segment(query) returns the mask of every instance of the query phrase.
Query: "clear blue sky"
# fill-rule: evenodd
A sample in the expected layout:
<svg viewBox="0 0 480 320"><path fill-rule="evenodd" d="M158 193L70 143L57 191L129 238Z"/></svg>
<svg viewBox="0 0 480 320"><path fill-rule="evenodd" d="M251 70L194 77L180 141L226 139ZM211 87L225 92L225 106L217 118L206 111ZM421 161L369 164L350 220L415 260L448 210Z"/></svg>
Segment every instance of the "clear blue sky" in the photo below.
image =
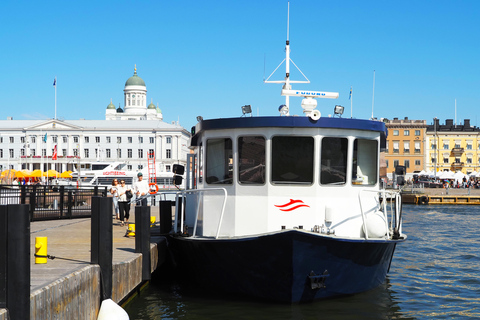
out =
<svg viewBox="0 0 480 320"><path fill-rule="evenodd" d="M57 119L104 119L106 108L112 98L114 104L123 106L123 90L125 82L132 75L135 64L147 87L147 98L162 109L165 122L177 121L188 129L195 124L197 114L206 118L241 116L241 105L251 104L254 115L277 115L278 106L285 101L280 95L280 84L263 84L264 70L267 77L283 59L286 36L287 1L262 1L254 0L232 1L18 1L4 0L0 14L0 95L0 119L46 119L55 117L53 79L57 76ZM345 105L345 116L350 116L349 89L353 85L353 117L370 118L372 110L373 70L376 70L374 117L424 119L430 124L435 116L443 123L448 118L455 119L455 99L457 99L457 123L469 118L474 125L480 125L480 21L480 1L337 1L291 0L290 5L290 26L291 58L312 83L294 85L294 89L340 92L338 100L319 100L318 109L327 116L336 104ZM291 114L301 114L300 98L291 98ZM272 78L283 79L284 67ZM299 78L299 74L292 72L293 78Z"/></svg>

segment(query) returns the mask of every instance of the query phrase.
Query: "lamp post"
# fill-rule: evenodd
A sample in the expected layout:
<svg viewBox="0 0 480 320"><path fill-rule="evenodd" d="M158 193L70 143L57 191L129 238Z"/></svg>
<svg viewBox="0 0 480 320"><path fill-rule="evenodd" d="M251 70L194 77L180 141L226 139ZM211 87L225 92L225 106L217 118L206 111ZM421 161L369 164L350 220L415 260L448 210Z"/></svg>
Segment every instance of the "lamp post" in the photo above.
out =
<svg viewBox="0 0 480 320"><path fill-rule="evenodd" d="M438 158L437 156L438 144L437 145L438 139L436 129L437 118L435 116L434 121L434 134L435 140L434 138L435 144L435 159L434 166L434 180L436 181L437 164Z"/></svg>

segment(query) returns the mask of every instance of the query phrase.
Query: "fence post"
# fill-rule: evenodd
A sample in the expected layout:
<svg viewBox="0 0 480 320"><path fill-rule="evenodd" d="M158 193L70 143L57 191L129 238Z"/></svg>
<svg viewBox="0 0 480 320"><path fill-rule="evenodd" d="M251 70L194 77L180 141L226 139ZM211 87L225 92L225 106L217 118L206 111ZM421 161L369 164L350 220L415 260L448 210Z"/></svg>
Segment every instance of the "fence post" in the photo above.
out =
<svg viewBox="0 0 480 320"><path fill-rule="evenodd" d="M151 211L149 206L135 206L135 253L142 253L142 280L151 280L151 270L150 247L150 215Z"/></svg>
<svg viewBox="0 0 480 320"><path fill-rule="evenodd" d="M59 193L59 200L60 212L60 216L63 217L64 207L64 202L65 188L64 186L60 186Z"/></svg>
<svg viewBox="0 0 480 320"><path fill-rule="evenodd" d="M21 204L25 204L26 202L26 185L21 185L21 193L20 198L21 196L20 202Z"/></svg>
<svg viewBox="0 0 480 320"><path fill-rule="evenodd" d="M96 197L92 197L91 224L91 264L97 264L100 266L101 274L101 301L112 297L112 280L113 270L112 266L113 258L113 235L111 215L112 209L112 202L109 198Z"/></svg>
<svg viewBox="0 0 480 320"><path fill-rule="evenodd" d="M67 217L71 219L72 218L72 214L73 198L72 191L70 190L68 191L68 195L67 212Z"/></svg>
<svg viewBox="0 0 480 320"><path fill-rule="evenodd" d="M0 254L1 258L0 267L0 308L5 307L9 310L9 315L10 319L30 319L30 308L25 306L30 306L30 276L31 272L30 259L30 226L28 206L24 204L14 205L0 206L0 220L2 224L2 231L0 237Z"/></svg>
<svg viewBox="0 0 480 320"><path fill-rule="evenodd" d="M30 197L30 204L29 208L30 220L32 223L34 220L34 214L36 206L36 202L37 196L36 198L37 192L37 185L33 185L33 189L31 190Z"/></svg>

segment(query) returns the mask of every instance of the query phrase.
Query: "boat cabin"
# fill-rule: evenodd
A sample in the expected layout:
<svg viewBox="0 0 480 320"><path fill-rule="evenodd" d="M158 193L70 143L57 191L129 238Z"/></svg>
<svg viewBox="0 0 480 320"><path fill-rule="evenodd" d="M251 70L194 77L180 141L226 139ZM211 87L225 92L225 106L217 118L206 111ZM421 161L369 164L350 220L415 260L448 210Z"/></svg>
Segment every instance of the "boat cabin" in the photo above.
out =
<svg viewBox="0 0 480 320"><path fill-rule="evenodd" d="M219 237L238 237L256 235L286 229L303 229L335 236L359 238L365 237L362 214L383 216L375 213L378 209L379 171L379 156L381 140L385 138L385 124L379 121L333 118L321 118L315 121L308 117L243 117L230 119L203 120L197 124L191 141L195 151L194 178L196 190L186 191L185 224L195 229L194 236ZM379 236L386 234L384 219L374 218L380 226Z"/></svg>

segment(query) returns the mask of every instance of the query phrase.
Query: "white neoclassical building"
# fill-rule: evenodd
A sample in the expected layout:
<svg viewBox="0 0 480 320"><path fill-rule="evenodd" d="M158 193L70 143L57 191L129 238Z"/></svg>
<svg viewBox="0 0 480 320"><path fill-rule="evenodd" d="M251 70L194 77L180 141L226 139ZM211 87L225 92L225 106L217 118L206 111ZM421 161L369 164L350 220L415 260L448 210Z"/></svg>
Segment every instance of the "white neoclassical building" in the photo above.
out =
<svg viewBox="0 0 480 320"><path fill-rule="evenodd" d="M135 67L134 75L126 81L124 89L124 108L115 108L112 102L107 106L105 120L60 120L56 119L42 120L0 120L0 170L11 169L19 170L24 169L32 170L39 169L46 171L51 168L61 172L68 170L89 169L94 162L124 162L128 169L133 171L144 170L148 165L147 155L154 152L157 170L168 172L172 170L173 164L186 164L186 157L189 152L188 145L190 133L177 123L164 123L161 110L152 104L146 107L147 91L145 83L138 75ZM56 147L57 153L57 160L52 159Z"/></svg>

